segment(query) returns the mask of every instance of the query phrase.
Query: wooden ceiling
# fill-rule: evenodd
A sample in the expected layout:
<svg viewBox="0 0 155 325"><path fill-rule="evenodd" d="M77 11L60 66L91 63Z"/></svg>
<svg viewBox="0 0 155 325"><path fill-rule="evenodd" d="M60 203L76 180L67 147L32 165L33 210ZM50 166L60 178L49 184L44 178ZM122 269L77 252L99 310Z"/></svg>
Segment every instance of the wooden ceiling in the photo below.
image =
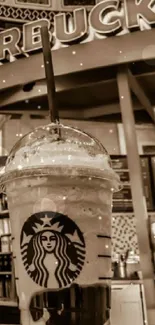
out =
<svg viewBox="0 0 155 325"><path fill-rule="evenodd" d="M116 78L117 70L117 66L80 72L56 77L57 100L61 118L82 119L112 120L121 121L120 111L118 90ZM1 92L0 113L10 113L19 115L25 112L42 117L48 114L47 92L45 80L34 82L22 86L17 86ZM144 91L153 106L155 106L155 61L151 61L147 62L138 62L130 64L129 67ZM132 94L135 117L137 122L152 122L149 116L133 94Z"/></svg>
<svg viewBox="0 0 155 325"><path fill-rule="evenodd" d="M60 113L60 118L75 119L82 119L121 120L117 79L118 66L126 64L132 73L136 82L142 90L140 96L135 95L134 88L132 96L135 113L136 121L151 122L150 118L145 109L147 102L149 107L148 111L152 112L155 105L155 59L155 46L152 50L150 44L154 43L154 30L132 33L119 37L111 37L104 40L96 41L65 48L57 51L53 51L53 58L57 98L57 103ZM10 64L6 63L1 66L0 90L0 113L9 114L19 116L25 113L42 117L48 114L47 91L44 69L42 69L43 59L42 53L38 53L26 59L20 59ZM149 49L144 61L142 54L145 48ZM76 52L76 60L72 55L74 49ZM76 64L78 62L83 62L82 66ZM132 88L132 81L129 86ZM137 97L140 101L139 103Z"/></svg>

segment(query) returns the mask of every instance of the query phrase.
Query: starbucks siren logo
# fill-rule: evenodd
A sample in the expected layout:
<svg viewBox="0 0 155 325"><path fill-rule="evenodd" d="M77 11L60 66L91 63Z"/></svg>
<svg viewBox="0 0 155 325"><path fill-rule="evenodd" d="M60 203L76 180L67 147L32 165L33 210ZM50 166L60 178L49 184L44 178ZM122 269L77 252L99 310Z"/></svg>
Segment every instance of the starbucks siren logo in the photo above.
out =
<svg viewBox="0 0 155 325"><path fill-rule="evenodd" d="M78 277L83 267L85 259L85 241L82 233L73 220L62 214L56 212L42 211L44 212L35 213L24 223L21 234L21 242L20 244L23 263L26 270L31 279L37 284L45 288L63 288L70 284Z"/></svg>

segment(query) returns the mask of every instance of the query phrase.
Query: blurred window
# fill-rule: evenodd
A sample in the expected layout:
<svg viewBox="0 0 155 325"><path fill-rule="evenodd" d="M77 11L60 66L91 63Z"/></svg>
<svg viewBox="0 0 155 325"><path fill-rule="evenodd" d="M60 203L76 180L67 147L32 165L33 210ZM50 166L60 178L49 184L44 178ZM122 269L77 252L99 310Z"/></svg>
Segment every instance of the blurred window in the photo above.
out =
<svg viewBox="0 0 155 325"><path fill-rule="evenodd" d="M95 0L64 0L64 5L69 6L82 6L80 5L85 6L93 6L97 3L96 2Z"/></svg>

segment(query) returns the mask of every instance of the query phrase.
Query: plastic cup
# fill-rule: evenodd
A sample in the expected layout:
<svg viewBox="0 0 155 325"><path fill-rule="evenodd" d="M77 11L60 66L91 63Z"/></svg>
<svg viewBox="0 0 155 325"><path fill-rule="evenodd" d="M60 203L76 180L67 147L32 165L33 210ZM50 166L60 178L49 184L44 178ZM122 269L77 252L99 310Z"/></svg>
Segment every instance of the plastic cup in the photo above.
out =
<svg viewBox="0 0 155 325"><path fill-rule="evenodd" d="M54 324L83 325L94 324L98 325L109 324L110 312L111 262L111 224L112 196L113 192L119 190L120 184L118 175L112 170L109 156L100 142L89 135L77 129L58 124L49 124L49 125L37 128L18 141L10 153L6 163L5 172L1 179L1 183L7 194L11 225L13 250L17 291L21 316L21 324L26 325L33 324L34 320L29 310L32 297L44 291L50 291L50 306L48 316ZM44 325L46 317L42 316L37 322Z"/></svg>

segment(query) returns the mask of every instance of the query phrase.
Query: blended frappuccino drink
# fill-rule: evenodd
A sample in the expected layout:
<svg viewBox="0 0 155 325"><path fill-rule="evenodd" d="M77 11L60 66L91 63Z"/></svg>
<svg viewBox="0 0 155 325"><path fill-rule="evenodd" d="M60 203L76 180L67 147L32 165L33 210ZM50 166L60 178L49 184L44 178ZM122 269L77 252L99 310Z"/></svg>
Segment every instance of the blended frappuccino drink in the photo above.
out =
<svg viewBox="0 0 155 325"><path fill-rule="evenodd" d="M108 324L109 320L110 302L111 258L111 225L112 193L119 189L120 183L118 177L111 168L109 156L103 146L95 139L79 130L61 125L51 124L36 129L21 139L12 150L8 158L4 175L1 179L7 193L13 241L13 249L17 290L21 312L21 324L26 325L33 324L33 320L29 310L31 300L34 295L44 291L50 291L51 298L49 312L52 324L83 325L94 324L99 325ZM44 321L42 316L40 323Z"/></svg>

